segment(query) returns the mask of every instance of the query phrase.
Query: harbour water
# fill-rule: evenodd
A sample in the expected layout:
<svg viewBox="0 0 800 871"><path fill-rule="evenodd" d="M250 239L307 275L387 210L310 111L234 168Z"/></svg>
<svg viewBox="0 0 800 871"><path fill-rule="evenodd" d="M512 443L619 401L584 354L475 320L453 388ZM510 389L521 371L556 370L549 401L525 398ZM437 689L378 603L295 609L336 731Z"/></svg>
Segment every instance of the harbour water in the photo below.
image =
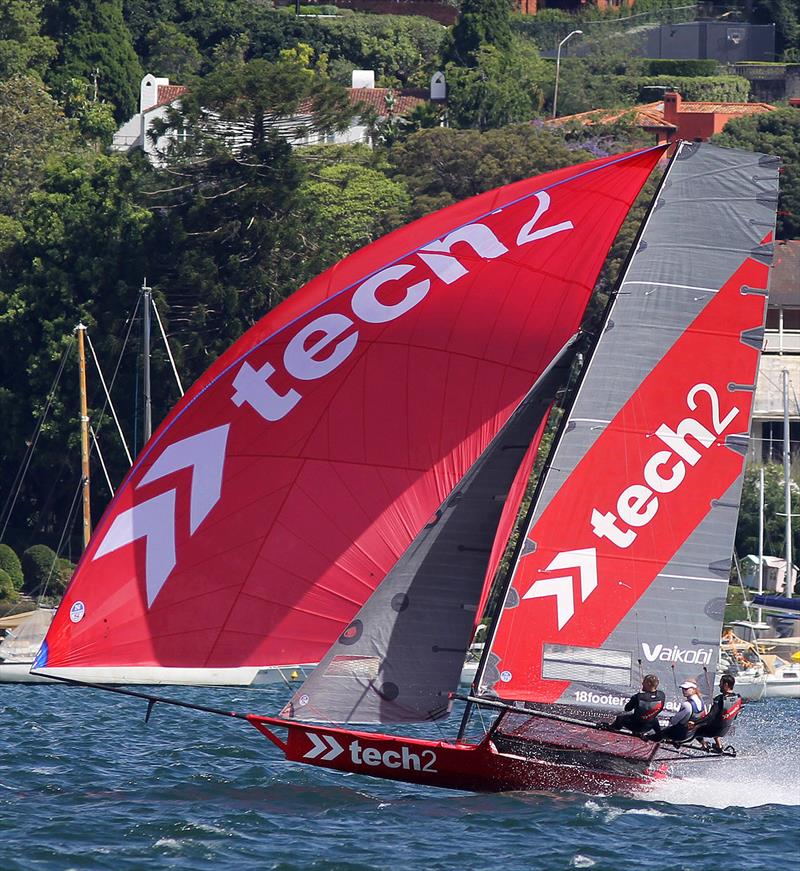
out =
<svg viewBox="0 0 800 871"><path fill-rule="evenodd" d="M601 871L646 868L661 871L795 871L800 863L800 701L776 699L747 707L740 718L734 742L742 755L736 760L717 759L685 765L681 777L661 783L645 794L630 798L521 793L480 795L426 789L288 764L274 747L245 722L158 705L149 724L144 724L145 702L95 690L57 686L0 686L0 871L66 871L70 869L183 869L187 871L259 869L342 871L377 869L542 869L592 868ZM161 694L227 710L275 714L288 692L280 686L255 690L190 688L161 690ZM418 733L452 738L455 722L418 728Z"/></svg>

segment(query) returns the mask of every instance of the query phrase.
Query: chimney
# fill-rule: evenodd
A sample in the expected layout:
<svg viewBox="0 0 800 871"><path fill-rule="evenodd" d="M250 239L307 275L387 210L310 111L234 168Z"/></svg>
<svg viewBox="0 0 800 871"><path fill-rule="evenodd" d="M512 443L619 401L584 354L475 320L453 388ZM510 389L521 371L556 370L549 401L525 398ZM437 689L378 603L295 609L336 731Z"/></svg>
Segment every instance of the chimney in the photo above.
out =
<svg viewBox="0 0 800 871"><path fill-rule="evenodd" d="M161 86L169 86L169 78L163 77L157 77L151 74L146 74L142 80L140 86L140 104L139 113L143 112L153 106L158 102L158 88Z"/></svg>
<svg viewBox="0 0 800 871"><path fill-rule="evenodd" d="M430 84L430 99L436 101L442 101L446 99L446 85L444 72L440 71L436 71L432 76Z"/></svg>
<svg viewBox="0 0 800 871"><path fill-rule="evenodd" d="M360 89L364 88L373 89L375 88L375 74L373 70L352 70L352 83L351 87L354 89Z"/></svg>
<svg viewBox="0 0 800 871"><path fill-rule="evenodd" d="M669 123L677 126L677 116L681 108L682 99L680 94L675 91L669 91L664 94L664 119Z"/></svg>

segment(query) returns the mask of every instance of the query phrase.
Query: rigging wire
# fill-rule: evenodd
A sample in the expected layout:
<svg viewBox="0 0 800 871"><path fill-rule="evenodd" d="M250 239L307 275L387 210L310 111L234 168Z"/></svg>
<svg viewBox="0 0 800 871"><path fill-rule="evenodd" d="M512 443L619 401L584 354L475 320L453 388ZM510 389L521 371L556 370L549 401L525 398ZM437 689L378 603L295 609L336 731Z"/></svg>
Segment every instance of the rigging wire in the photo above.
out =
<svg viewBox="0 0 800 871"><path fill-rule="evenodd" d="M55 550L52 562L44 584L37 599L37 604L41 604L41 600L45 598L50 582L52 578L69 530L77 516L83 482L81 478L76 488L72 502L57 546Z"/></svg>
<svg viewBox="0 0 800 871"><path fill-rule="evenodd" d="M0 542L4 539L10 518L20 493L24 479L30 465L34 451L53 403L56 389L60 381L75 340L73 335L70 340L62 355L58 370L53 382L44 408L31 437L27 444L27 450L5 502L0 517L4 518L2 528L0 532Z"/></svg>
<svg viewBox="0 0 800 871"><path fill-rule="evenodd" d="M184 396L184 391L174 359L163 325L160 315L154 301L151 298L151 303L161 334L179 391L181 396Z"/></svg>
<svg viewBox="0 0 800 871"><path fill-rule="evenodd" d="M98 425L102 422L102 416L104 415L106 407L110 407L112 416L117 428L118 433L127 458L130 466L133 462L121 425L104 378L100 364L92 342L87 329L86 336L88 345L99 376L102 387L105 394L106 402L101 412L101 416ZM102 457L100 457L103 468L109 485L109 489L113 492ZM97 448L98 455L100 455L99 443L93 430L94 443Z"/></svg>
<svg viewBox="0 0 800 871"><path fill-rule="evenodd" d="M115 495L115 491L110 479L107 467L102 453L97 435L93 427L90 426L90 432L93 441L93 445L96 449L99 461L109 490L112 497Z"/></svg>

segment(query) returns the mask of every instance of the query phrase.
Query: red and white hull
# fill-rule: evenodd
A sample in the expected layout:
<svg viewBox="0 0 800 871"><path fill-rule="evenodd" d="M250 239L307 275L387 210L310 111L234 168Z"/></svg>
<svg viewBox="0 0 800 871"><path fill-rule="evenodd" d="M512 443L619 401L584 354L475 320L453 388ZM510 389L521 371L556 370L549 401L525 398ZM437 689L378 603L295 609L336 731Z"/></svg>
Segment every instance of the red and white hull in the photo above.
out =
<svg viewBox="0 0 800 871"><path fill-rule="evenodd" d="M425 740L297 723L270 717L249 715L250 723L282 750L288 760L346 772L434 787L481 792L526 791L562 791L573 790L592 794L631 793L667 775L666 765L643 768L638 776L621 775L580 766L554 763L498 751L490 736L475 744ZM284 741L272 730L276 727L286 729L288 733Z"/></svg>

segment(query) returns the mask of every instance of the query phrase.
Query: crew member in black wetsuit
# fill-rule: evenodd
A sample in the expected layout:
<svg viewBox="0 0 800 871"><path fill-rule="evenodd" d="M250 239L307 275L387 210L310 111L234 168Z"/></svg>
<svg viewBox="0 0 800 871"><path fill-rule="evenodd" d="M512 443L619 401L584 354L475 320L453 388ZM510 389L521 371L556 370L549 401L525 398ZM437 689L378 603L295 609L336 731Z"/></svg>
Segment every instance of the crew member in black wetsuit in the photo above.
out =
<svg viewBox="0 0 800 871"><path fill-rule="evenodd" d="M644 735L652 731L658 736L660 729L658 715L664 707L666 699L663 691L658 690L659 679L656 675L650 674L644 677L642 684L642 690L631 697L624 707L625 713L618 714L608 728L614 730L627 729L640 736Z"/></svg>
<svg viewBox="0 0 800 871"><path fill-rule="evenodd" d="M714 744L713 749L717 752L722 752L723 746L721 740L730 730L741 709L743 702L741 696L734 691L735 679L733 675L727 673L722 675L719 682L720 694L715 697L708 713L699 723L694 735L696 739L713 738Z"/></svg>

